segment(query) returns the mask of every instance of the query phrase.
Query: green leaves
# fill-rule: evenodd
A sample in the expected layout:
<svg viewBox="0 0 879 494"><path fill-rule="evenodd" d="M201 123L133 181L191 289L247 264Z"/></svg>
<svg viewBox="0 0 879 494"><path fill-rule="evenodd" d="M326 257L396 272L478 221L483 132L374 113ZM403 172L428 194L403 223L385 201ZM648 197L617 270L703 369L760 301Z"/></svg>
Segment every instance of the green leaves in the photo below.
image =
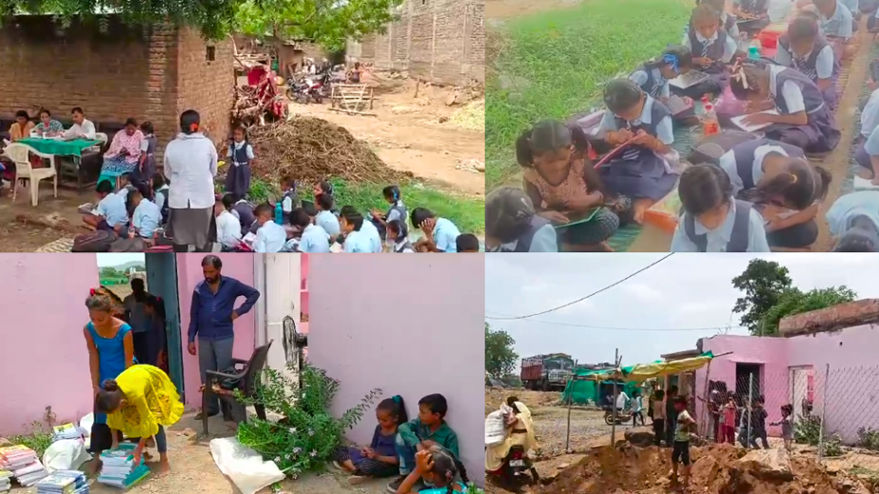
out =
<svg viewBox="0 0 879 494"><path fill-rule="evenodd" d="M516 360L519 357L513 349L515 341L509 334L502 330L492 330L488 323L485 323L485 364L487 373L500 379L513 372Z"/></svg>

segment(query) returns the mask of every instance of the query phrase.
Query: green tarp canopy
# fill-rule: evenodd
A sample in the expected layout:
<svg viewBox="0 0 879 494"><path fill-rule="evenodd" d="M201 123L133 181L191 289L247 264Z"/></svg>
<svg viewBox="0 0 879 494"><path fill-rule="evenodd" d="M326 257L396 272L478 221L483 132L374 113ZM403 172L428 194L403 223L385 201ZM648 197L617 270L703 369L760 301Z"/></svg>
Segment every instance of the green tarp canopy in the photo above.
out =
<svg viewBox="0 0 879 494"><path fill-rule="evenodd" d="M565 389L562 394L562 403L567 404L570 398L572 404L579 405L584 405L590 402L599 406L602 404L600 386L605 385L609 386L614 383L610 376L614 371L612 368L607 370L579 370L575 372L575 376L582 377L589 377L589 379L583 380L572 380L568 382ZM635 389L638 389L638 383L631 381L627 382L617 381L618 387L623 390L630 396Z"/></svg>

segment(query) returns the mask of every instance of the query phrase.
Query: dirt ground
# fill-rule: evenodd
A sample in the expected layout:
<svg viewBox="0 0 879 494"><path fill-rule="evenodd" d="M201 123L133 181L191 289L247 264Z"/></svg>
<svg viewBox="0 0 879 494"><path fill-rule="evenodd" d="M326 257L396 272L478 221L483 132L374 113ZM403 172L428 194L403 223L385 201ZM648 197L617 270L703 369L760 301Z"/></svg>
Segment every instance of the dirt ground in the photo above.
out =
<svg viewBox="0 0 879 494"><path fill-rule="evenodd" d="M469 98L477 94L467 90L459 91L459 97L465 104L446 105L455 92L452 88L420 85L415 98L416 82L409 80L391 79L382 74L378 74L382 79L382 86L372 111L376 116L351 115L331 110L329 104L290 104L291 113L312 116L324 119L346 128L358 139L368 142L382 160L394 169L411 172L417 177L427 180L440 188L473 197L481 197L485 195L484 174L477 169L484 167L484 105L479 96L470 103ZM455 114L462 115L468 102L473 112L468 119L472 128L466 128L456 124Z"/></svg>
<svg viewBox="0 0 879 494"><path fill-rule="evenodd" d="M169 457L172 469L170 473L161 477L152 475L130 490L131 494L183 493L188 494L240 494L240 492L217 468L210 454L209 439L194 436L194 431L201 431L201 423L193 420L194 414L187 414L179 423L168 429ZM338 494L350 493L375 494L384 493L389 480L379 480L353 487L347 483L346 476L338 472L329 470L323 474L310 474L298 480L285 480L282 484L282 492L290 494L311 494L315 493ZM210 421L211 438L233 436L234 428L226 425L218 416ZM90 492L94 494L117 494L122 491L98 483L92 478L90 482ZM36 488L14 488L11 492L15 494L36 494ZM272 492L271 487L261 490L260 494ZM80 470L86 470L90 464L86 463Z"/></svg>

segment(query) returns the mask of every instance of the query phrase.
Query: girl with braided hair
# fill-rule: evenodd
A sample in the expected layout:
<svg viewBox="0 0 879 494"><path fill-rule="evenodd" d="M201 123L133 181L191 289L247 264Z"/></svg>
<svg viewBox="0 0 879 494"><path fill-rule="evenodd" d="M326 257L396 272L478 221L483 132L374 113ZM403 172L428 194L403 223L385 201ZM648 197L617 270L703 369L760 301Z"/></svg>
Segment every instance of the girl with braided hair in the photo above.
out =
<svg viewBox="0 0 879 494"><path fill-rule="evenodd" d="M450 494L466 491L468 479L464 466L451 452L439 446L432 446L431 448L419 451L415 456L416 466L414 471L410 473L398 488L396 494Z"/></svg>
<svg viewBox="0 0 879 494"><path fill-rule="evenodd" d="M371 478L390 477L398 473L399 465L395 446L397 430L399 425L408 421L403 399L399 394L380 402L376 408L376 417L378 422L370 445L361 448L355 447L338 448L332 465L353 475L348 479L353 486Z"/></svg>

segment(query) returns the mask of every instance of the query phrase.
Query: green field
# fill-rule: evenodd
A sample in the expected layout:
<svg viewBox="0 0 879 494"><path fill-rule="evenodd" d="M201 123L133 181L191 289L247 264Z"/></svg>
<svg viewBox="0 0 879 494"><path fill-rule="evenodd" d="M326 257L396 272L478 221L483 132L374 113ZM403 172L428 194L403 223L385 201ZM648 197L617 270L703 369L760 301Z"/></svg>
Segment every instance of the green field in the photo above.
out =
<svg viewBox="0 0 879 494"><path fill-rule="evenodd" d="M501 26L499 51L487 55L495 57L488 75L486 97L486 190L513 179L519 170L515 160L514 143L519 134L537 120L548 118L566 119L575 113L587 111L598 104L602 83L615 76L628 73L638 64L657 55L669 43L680 43L686 21L695 2L691 0L585 0L576 8L540 13L512 20Z"/></svg>

